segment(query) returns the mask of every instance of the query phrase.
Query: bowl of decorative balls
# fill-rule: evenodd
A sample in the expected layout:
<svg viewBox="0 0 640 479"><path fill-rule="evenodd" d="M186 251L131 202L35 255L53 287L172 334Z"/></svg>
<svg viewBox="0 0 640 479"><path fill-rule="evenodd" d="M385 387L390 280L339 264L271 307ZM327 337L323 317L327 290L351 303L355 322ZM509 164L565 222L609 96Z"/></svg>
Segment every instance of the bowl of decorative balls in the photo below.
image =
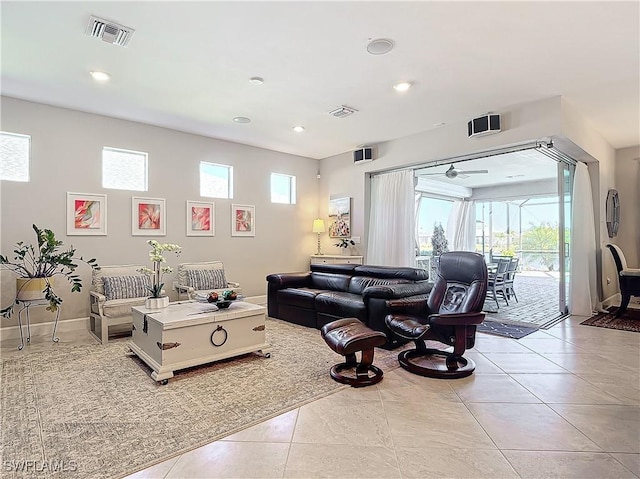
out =
<svg viewBox="0 0 640 479"><path fill-rule="evenodd" d="M226 290L220 295L215 291L208 294L207 301L214 304L219 308L224 309L228 308L232 302L238 299L238 295L235 291L231 290Z"/></svg>

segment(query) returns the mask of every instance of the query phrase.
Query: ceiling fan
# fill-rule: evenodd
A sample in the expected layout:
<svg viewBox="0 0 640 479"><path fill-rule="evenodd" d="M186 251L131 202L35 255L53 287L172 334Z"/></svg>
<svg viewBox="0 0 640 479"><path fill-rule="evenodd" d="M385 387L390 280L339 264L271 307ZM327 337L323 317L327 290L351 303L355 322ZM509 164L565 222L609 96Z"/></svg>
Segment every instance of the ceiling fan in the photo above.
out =
<svg viewBox="0 0 640 479"><path fill-rule="evenodd" d="M460 179L468 178L468 175L475 174L485 174L489 172L486 169L482 170L462 170L455 168L452 163L447 171L443 172L435 173L430 173L419 175L422 176L445 175L448 179L462 178Z"/></svg>

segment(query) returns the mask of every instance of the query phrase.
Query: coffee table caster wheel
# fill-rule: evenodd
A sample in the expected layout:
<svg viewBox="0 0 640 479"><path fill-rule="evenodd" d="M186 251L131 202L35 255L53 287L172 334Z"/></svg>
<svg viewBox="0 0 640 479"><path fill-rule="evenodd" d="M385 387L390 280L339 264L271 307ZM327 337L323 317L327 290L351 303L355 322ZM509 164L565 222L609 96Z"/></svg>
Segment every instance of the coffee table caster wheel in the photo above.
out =
<svg viewBox="0 0 640 479"><path fill-rule="evenodd" d="M168 379L164 379L156 382L160 385L167 385L169 380Z"/></svg>
<svg viewBox="0 0 640 479"><path fill-rule="evenodd" d="M270 358L271 357L271 353L268 353L264 354L265 359L266 358Z"/></svg>

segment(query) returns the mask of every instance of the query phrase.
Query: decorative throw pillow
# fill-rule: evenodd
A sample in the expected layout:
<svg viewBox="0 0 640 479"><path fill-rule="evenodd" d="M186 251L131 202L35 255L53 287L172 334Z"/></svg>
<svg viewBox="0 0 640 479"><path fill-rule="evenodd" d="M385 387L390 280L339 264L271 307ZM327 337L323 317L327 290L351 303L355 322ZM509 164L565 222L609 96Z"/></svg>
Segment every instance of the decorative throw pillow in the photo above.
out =
<svg viewBox="0 0 640 479"><path fill-rule="evenodd" d="M227 282L225 277L225 273L223 269L192 269L186 270L188 285L196 290L219 289L227 287Z"/></svg>
<svg viewBox="0 0 640 479"><path fill-rule="evenodd" d="M128 276L103 276L103 280L105 295L107 300L145 297L150 295L150 280L148 276L144 275L132 275Z"/></svg>

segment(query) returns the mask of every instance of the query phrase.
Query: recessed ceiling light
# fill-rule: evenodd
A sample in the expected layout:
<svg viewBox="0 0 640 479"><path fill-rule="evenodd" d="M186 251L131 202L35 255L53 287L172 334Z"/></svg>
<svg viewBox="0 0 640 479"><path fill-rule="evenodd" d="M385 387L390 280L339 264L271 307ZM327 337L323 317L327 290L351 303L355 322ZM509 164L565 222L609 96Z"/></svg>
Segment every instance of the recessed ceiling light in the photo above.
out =
<svg viewBox="0 0 640 479"><path fill-rule="evenodd" d="M107 73L100 71L89 71L90 75L92 76L94 80L102 82L107 81L110 79L110 75Z"/></svg>
<svg viewBox="0 0 640 479"><path fill-rule="evenodd" d="M293 129L294 132L300 133L305 131L305 128L302 126L294 126Z"/></svg>
<svg viewBox="0 0 640 479"><path fill-rule="evenodd" d="M246 117L242 117L238 116L240 117L234 117L233 120L234 122L243 124L250 123L251 121L251 119Z"/></svg>
<svg viewBox="0 0 640 479"><path fill-rule="evenodd" d="M261 77L251 77L249 80L250 83L254 85L260 85L264 83L264 79Z"/></svg>
<svg viewBox="0 0 640 479"><path fill-rule="evenodd" d="M412 83L410 82L402 81L404 82L399 82L393 85L393 87L396 91L400 92L404 92L408 90L412 85Z"/></svg>
<svg viewBox="0 0 640 479"><path fill-rule="evenodd" d="M379 38L381 39L374 39L369 42L367 46L367 50L369 54L376 55L381 55L385 54L389 52L393 49L394 45L393 41L389 39Z"/></svg>

